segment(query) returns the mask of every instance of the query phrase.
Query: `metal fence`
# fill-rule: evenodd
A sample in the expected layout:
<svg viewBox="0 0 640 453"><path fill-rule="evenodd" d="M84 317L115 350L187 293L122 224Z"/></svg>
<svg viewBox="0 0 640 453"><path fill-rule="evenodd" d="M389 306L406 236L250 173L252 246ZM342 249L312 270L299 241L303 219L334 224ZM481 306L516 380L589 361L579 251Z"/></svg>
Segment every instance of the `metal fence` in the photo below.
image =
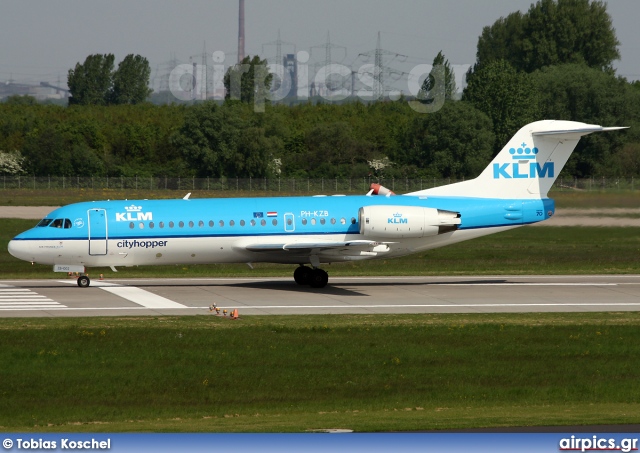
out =
<svg viewBox="0 0 640 453"><path fill-rule="evenodd" d="M403 193L426 189L456 182L452 179L423 178L419 179L402 179L352 178L348 179L334 178L315 179L303 178L218 178L130 177L60 177L56 176L44 177L2 175L0 179L0 190L30 189L35 190L144 190L155 191L162 190L251 192L317 194L367 193L371 183L379 183L396 192ZM591 191L614 190L637 190L634 178L599 178L576 179L558 178L555 183L553 189L570 191L575 190Z"/></svg>

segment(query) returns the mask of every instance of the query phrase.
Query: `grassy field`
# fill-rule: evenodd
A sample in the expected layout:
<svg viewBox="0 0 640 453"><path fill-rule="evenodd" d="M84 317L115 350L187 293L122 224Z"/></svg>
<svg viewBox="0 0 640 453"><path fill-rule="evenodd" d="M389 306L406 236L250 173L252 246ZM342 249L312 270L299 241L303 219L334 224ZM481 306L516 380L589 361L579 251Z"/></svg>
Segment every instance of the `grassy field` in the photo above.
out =
<svg viewBox="0 0 640 453"><path fill-rule="evenodd" d="M640 419L640 372L635 362L640 353L638 313L612 313L604 314L555 314L248 317L235 321L213 316L148 318L56 319L0 319L0 393L2 397L0 429L6 431L299 431L327 428L348 428L360 431L412 430L533 425L638 423Z"/></svg>

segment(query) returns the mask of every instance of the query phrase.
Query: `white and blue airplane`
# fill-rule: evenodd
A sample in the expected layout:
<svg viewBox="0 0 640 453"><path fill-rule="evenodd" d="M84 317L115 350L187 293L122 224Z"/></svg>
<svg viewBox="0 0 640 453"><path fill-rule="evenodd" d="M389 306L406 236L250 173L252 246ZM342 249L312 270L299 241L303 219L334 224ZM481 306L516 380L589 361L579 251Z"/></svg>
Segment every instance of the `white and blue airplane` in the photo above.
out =
<svg viewBox="0 0 640 453"><path fill-rule="evenodd" d="M86 273L86 268L149 265L267 262L298 265L293 277L298 284L321 288L328 283L328 274L319 267L325 263L398 257L479 237L542 221L554 215L555 205L546 195L581 137L592 133L622 129L568 121L543 120L529 124L520 129L480 175L475 179L397 196L386 189L375 187L365 196L332 196L220 199L201 199L133 200L80 202L56 209L33 228L18 235L9 242L8 250L14 257L33 263L53 265L54 271ZM81 288L91 284L88 275L80 275L77 282Z"/></svg>

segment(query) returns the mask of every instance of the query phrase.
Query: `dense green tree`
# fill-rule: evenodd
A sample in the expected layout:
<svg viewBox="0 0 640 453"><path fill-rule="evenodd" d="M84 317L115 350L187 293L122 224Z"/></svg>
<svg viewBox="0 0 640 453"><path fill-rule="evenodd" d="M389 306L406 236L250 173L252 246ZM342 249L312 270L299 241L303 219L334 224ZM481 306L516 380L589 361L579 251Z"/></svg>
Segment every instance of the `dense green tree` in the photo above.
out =
<svg viewBox="0 0 640 453"><path fill-rule="evenodd" d="M71 96L69 99L69 105L104 105L108 103L113 82L114 58L113 54L97 54L88 56L83 64L77 63L74 69L69 69L67 82Z"/></svg>
<svg viewBox="0 0 640 453"><path fill-rule="evenodd" d="M272 83L273 75L268 72L268 63L266 59L262 60L257 56L246 56L240 64L230 67L224 77L224 82L227 100L239 100L244 103L257 104L264 104L269 92Z"/></svg>
<svg viewBox="0 0 640 453"><path fill-rule="evenodd" d="M444 100L451 100L455 97L457 90L455 79L455 74L449 62L445 57L441 50L434 59L432 65L434 69L440 66L444 68L444 81L440 84L442 93L434 93L435 88L438 86L435 79L437 73L433 70L424 81L418 94L418 99L425 100L434 100L439 96L444 95Z"/></svg>
<svg viewBox="0 0 640 453"><path fill-rule="evenodd" d="M13 95L8 97L4 101L4 103L10 105L36 105L38 102L36 98L32 96L26 95Z"/></svg>
<svg viewBox="0 0 640 453"><path fill-rule="evenodd" d="M548 66L569 63L580 63L602 70L610 70L614 60L619 59L618 42L605 2L592 0L539 0L524 14L517 12L498 20L492 25L484 28L477 45L477 63L481 66L497 60L505 59L516 69L529 72Z"/></svg>
<svg viewBox="0 0 640 453"><path fill-rule="evenodd" d="M409 130L407 147L410 151L408 156L409 164L429 170L424 176L441 177L448 177L460 179L477 176L486 166L491 159L495 138L490 118L469 104L462 102L451 102L444 105L442 109L433 114L416 116Z"/></svg>
<svg viewBox="0 0 640 453"><path fill-rule="evenodd" d="M318 124L307 132L305 140L307 152L299 162L310 177L343 177L352 175L351 170L356 164L366 164L369 146L366 142L358 140L354 137L354 132L351 126L345 122L339 121Z"/></svg>
<svg viewBox="0 0 640 453"><path fill-rule="evenodd" d="M234 104L219 106L213 102L205 102L190 109L186 114L184 124L171 140L180 151L197 176L232 177L262 177L267 174L270 162L282 148L282 141L276 137L267 137L255 118L260 115L254 113L249 106Z"/></svg>
<svg viewBox="0 0 640 453"><path fill-rule="evenodd" d="M565 168L565 174L580 177L599 175L612 176L628 173L622 163L617 160L616 155L624 146L625 142L632 141L640 142L640 133L638 129L640 125L640 93L635 90L623 79L584 65L572 64L544 68L531 75L531 79L536 87L540 97L541 117L577 121L606 126L632 126L629 131L612 134L594 134L586 137L580 141Z"/></svg>
<svg viewBox="0 0 640 453"><path fill-rule="evenodd" d="M476 58L478 65L486 64L499 60L504 60L508 62L515 68L523 68L522 58L523 20L523 15L520 11L509 14L506 18L502 17L496 21L493 25L484 27L481 35L478 41Z"/></svg>
<svg viewBox="0 0 640 453"><path fill-rule="evenodd" d="M540 119L538 104L538 93L529 74L516 71L510 64L503 60L499 60L480 66L476 65L473 72L469 73L467 79L468 84L463 93L463 100L469 103L486 114L491 118L496 139L494 153L499 152L512 136L516 132L525 124Z"/></svg>
<svg viewBox="0 0 640 453"><path fill-rule="evenodd" d="M119 64L117 69L113 74L113 85L109 95L109 103L114 104L138 104L146 101L151 94L153 90L149 88L149 83L151 70L147 59L139 55L128 54Z"/></svg>

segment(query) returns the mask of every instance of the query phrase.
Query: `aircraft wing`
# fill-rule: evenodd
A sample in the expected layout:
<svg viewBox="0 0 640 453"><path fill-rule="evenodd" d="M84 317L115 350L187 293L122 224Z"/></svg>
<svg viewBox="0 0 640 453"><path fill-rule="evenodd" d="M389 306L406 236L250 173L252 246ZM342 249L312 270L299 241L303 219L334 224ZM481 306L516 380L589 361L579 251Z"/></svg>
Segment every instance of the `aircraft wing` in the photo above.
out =
<svg viewBox="0 0 640 453"><path fill-rule="evenodd" d="M386 243L364 240L356 240L354 241L322 242L298 242L267 244L250 244L245 246L246 250L254 252L304 252L328 252L342 250L353 250L354 252L367 251L382 253L389 251L389 247Z"/></svg>

